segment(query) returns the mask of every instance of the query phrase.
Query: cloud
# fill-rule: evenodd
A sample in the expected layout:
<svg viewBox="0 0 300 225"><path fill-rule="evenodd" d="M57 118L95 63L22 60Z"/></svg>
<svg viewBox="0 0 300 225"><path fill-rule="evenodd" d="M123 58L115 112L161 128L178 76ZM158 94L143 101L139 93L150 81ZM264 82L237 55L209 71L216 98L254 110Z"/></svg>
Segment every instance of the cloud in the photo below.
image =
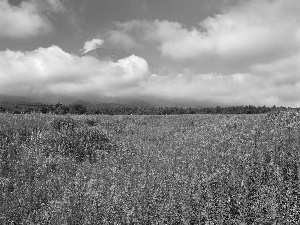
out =
<svg viewBox="0 0 300 225"><path fill-rule="evenodd" d="M273 78L269 81L277 85L283 87L288 87L288 86L292 88L300 82L300 64L299 66L300 58L300 51L299 53L283 58L280 59L270 63L259 63L252 66L252 70L256 73L261 75L262 76L269 77ZM295 92L296 93L299 91Z"/></svg>
<svg viewBox="0 0 300 225"><path fill-rule="evenodd" d="M31 37L33 36L37 36L41 34L47 33L53 30L53 25L49 19L53 18L53 14L62 13L66 13L67 11L65 7L60 0L48 0L42 1L34 0L22 1L18 6L14 6L9 4L8 0L2 0L0 3L0 37L13 38L18 38L18 39Z"/></svg>
<svg viewBox="0 0 300 225"><path fill-rule="evenodd" d="M30 0L31 3L36 5L38 10L40 14L44 14L48 16L49 17L53 16L53 14L60 14L67 13L68 11L64 5L61 0L46 0L42 1L36 0Z"/></svg>
<svg viewBox="0 0 300 225"><path fill-rule="evenodd" d="M139 83L148 73L148 65L145 60L134 55L120 60L116 63L110 62L102 62L92 57L87 56L83 57L76 56L65 52L57 46L52 46L48 48L40 48L30 52L17 52L8 50L0 52L0 94L10 95L35 96L46 97L50 95L67 96L71 96L77 98L87 99L91 96L98 97L107 97L122 96L128 94L133 89L138 88Z"/></svg>
<svg viewBox="0 0 300 225"><path fill-rule="evenodd" d="M9 4L7 0L2 0L0 3L0 37L17 38L21 38L34 36L51 31L52 26L48 19L40 14L37 4L33 1L24 1L18 6L13 6Z"/></svg>
<svg viewBox="0 0 300 225"><path fill-rule="evenodd" d="M53 12L57 13L61 12L59 13L62 13L66 11L66 9L60 0L46 0L46 1L49 5L51 8Z"/></svg>
<svg viewBox="0 0 300 225"><path fill-rule="evenodd" d="M155 21L136 20L115 24L118 31L135 38L142 42L149 41L155 42L159 44L159 49L163 55L177 60L196 59L210 56L233 60L245 59L254 61L265 60L265 61L280 57L286 53L299 51L300 43L300 5L298 0L275 0L271 1L263 0L249 0L228 9L222 13L208 18L203 21L196 27L189 28L177 22L155 20Z"/></svg>
<svg viewBox="0 0 300 225"><path fill-rule="evenodd" d="M130 36L125 33L119 31L113 30L111 31L109 31L106 36L106 40L113 45L121 46L122 47L127 49L134 48L140 48L141 46L137 44L134 38Z"/></svg>
<svg viewBox="0 0 300 225"><path fill-rule="evenodd" d="M300 101L298 97L300 93L300 5L297 0L286 1L282 0L249 0L230 8L220 14L210 17L203 21L196 27L189 28L178 22L135 20L122 23L115 23L111 30L104 36L106 41L125 48L134 48L142 46L147 50L154 46L158 48L163 58L170 59L176 63L188 62L190 67L201 62L206 71L199 72L193 69L180 71L160 75L152 74L149 70L148 63L144 59L133 55L115 62L103 62L89 56L80 57L68 53L56 46L45 48L39 48L31 52L5 51L0 52L0 95L39 96L46 99L51 96L80 98L84 100L114 98L137 98L158 103L202 105L278 105L300 107ZM0 3L0 37L12 37L17 38L33 36L50 31L52 27L49 21L51 13L64 13L66 9L56 0L50 0L44 1L49 5L44 7L35 1L24 1L18 6L11 6L5 0ZM93 39L86 42L82 51L86 52L102 45L104 41L100 39ZM222 69L227 67L233 67L231 72L216 71L218 66Z"/></svg>
<svg viewBox="0 0 300 225"><path fill-rule="evenodd" d="M91 40L90 40L86 42L85 43L83 49L81 50L84 54L85 53L92 50L97 48L101 46L104 42L102 39L93 39Z"/></svg>
<svg viewBox="0 0 300 225"><path fill-rule="evenodd" d="M0 51L0 95L10 95L46 98L50 96L79 98L83 100L115 98L137 98L157 103L162 102L171 104L210 105L244 105L248 104L259 105L267 105L300 106L300 101L296 96L300 95L299 63L300 55L292 55L288 58L269 63L254 64L249 73L234 73L230 75L224 75L212 72L204 74L193 73L187 70L182 73L172 73L162 76L150 73L147 61L142 58L133 55L115 62L105 62L89 56L81 57L67 53L57 46L53 46L46 48L39 48L31 52L5 51Z"/></svg>

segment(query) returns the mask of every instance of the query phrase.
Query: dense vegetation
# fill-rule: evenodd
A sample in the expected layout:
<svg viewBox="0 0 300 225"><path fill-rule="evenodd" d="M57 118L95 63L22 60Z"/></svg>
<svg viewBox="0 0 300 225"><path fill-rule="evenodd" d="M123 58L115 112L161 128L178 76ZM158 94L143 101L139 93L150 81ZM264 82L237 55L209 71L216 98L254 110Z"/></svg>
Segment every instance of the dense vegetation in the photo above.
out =
<svg viewBox="0 0 300 225"><path fill-rule="evenodd" d="M66 116L31 114L22 115L0 114L0 224L187 224L276 224L297 224L300 218L299 181L300 114L296 111L270 112L263 115L188 115L166 116Z"/></svg>
<svg viewBox="0 0 300 225"><path fill-rule="evenodd" d="M59 115L72 114L86 114L90 115L94 114L111 115L171 115L194 114L261 114L276 110L286 110L292 108L278 107L274 106L270 107L264 106L258 106L248 105L244 106L210 107L195 108L169 107L141 107L116 104L106 104L109 106L103 106L91 105L85 106L81 104L65 105L59 103L54 105L38 104L31 104L27 103L25 104L0 104L0 112L5 112L15 114L39 113L46 114L55 114Z"/></svg>

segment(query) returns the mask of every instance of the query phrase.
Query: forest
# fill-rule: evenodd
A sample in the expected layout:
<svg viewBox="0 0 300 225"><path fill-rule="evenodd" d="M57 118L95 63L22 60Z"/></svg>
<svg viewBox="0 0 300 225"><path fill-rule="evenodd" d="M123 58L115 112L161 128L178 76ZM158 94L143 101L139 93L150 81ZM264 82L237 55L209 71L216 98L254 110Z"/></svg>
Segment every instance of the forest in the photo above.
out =
<svg viewBox="0 0 300 225"><path fill-rule="evenodd" d="M233 106L226 106L204 107L190 107L186 108L180 107L142 107L126 105L113 105L105 106L89 105L77 104L65 105L60 102L56 104L32 104L28 103L14 104L0 104L0 113L23 114L33 113L50 114L62 115L69 114L76 114L80 115L84 114L91 115L155 115L170 115L193 114L263 114L272 111L277 110L290 110L295 108L286 107L268 106L255 106L251 105Z"/></svg>

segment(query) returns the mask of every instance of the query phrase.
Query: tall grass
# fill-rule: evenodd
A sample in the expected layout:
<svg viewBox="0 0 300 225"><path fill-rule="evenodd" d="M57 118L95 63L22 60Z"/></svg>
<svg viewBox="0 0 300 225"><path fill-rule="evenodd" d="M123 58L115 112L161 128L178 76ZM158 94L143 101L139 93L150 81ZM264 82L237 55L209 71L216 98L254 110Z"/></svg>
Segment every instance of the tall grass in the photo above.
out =
<svg viewBox="0 0 300 225"><path fill-rule="evenodd" d="M0 191L0 224L188 224L297 224L299 220L299 171L300 115L295 111L270 113L265 115L213 115L149 116L80 116L0 115Z"/></svg>

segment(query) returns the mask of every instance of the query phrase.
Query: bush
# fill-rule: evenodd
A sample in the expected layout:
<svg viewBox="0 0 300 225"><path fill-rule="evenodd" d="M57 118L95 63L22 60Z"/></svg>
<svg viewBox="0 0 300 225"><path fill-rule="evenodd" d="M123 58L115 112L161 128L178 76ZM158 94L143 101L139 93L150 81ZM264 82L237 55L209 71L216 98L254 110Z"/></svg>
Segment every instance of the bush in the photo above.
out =
<svg viewBox="0 0 300 225"><path fill-rule="evenodd" d="M95 163L97 160L97 152L100 151L104 151L106 146L110 141L105 134L96 129L84 128L82 128L77 130L73 134L66 137L64 135L65 141L62 146L63 148L63 155L66 156L71 156L75 158L77 162L82 162L86 159L88 159L91 163Z"/></svg>
<svg viewBox="0 0 300 225"><path fill-rule="evenodd" d="M94 125L95 120L87 120L82 123L70 117L61 117L51 120L50 125L53 131L49 131L44 137L42 141L44 146L43 150L46 155L59 154L66 157L70 157L74 158L78 162L82 162L88 159L91 163L95 163L97 161L98 153L105 152L110 152L116 149L111 146L114 146L106 135L99 130L95 128L86 126L86 123Z"/></svg>
<svg viewBox="0 0 300 225"><path fill-rule="evenodd" d="M91 118L88 118L84 120L84 123L89 126L96 126L97 125L97 121Z"/></svg>
<svg viewBox="0 0 300 225"><path fill-rule="evenodd" d="M80 104L76 104L71 106L70 107L69 112L72 114L81 114L79 115L84 114L87 112L87 107Z"/></svg>
<svg viewBox="0 0 300 225"><path fill-rule="evenodd" d="M50 125L54 130L62 132L68 132L66 131L74 132L76 128L79 128L81 126L79 122L70 117L59 117L57 118L56 118L51 121L50 120Z"/></svg>

